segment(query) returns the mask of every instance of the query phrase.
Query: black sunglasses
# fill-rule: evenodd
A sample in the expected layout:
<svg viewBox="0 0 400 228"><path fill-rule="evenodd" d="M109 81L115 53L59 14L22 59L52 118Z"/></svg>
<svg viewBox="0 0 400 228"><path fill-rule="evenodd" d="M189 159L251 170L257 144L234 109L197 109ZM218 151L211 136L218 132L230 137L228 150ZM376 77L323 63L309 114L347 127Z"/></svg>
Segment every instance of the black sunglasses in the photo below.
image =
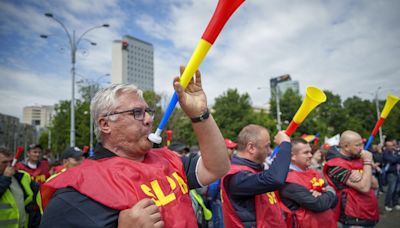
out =
<svg viewBox="0 0 400 228"><path fill-rule="evenodd" d="M134 119L139 120L143 120L145 116L145 113L147 113L152 117L154 117L155 110L150 108L134 108L129 110L117 112L113 112L105 115L104 117L125 113L129 113L129 114L134 116Z"/></svg>

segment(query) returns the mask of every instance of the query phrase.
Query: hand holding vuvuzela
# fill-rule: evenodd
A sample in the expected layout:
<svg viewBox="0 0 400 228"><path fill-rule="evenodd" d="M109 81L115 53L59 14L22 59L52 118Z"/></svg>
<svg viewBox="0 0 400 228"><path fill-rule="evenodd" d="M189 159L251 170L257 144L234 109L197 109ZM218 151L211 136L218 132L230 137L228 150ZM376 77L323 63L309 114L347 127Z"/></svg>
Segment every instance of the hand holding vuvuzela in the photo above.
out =
<svg viewBox="0 0 400 228"><path fill-rule="evenodd" d="M202 61L220 33L222 29L230 17L235 11L245 0L220 0L214 13L207 27L200 40L187 65L179 81L183 88L186 88ZM175 92L172 97L168 106L155 133L153 133L148 136L149 140L153 142L158 144L162 142L161 134L178 101L178 96L176 92Z"/></svg>
<svg viewBox="0 0 400 228"><path fill-rule="evenodd" d="M16 164L20 156L23 151L23 147L22 146L18 146L16 152L16 153L12 162L11 166L14 167Z"/></svg>
<svg viewBox="0 0 400 228"><path fill-rule="evenodd" d="M384 107L381 114L380 118L375 125L375 126L367 142L364 147L365 150L368 150L369 147L377 133L379 129L382 125L385 120L395 105L400 99L400 98L393 95L389 95L387 99Z"/></svg>
<svg viewBox="0 0 400 228"><path fill-rule="evenodd" d="M320 104L326 101L326 96L324 92L320 89L316 87L311 86L306 89L306 95L303 101L303 102L290 123L285 132L289 136L291 136L312 110L313 110ZM276 146L271 155L269 158L270 162L272 159L276 154L279 150L279 146L280 145Z"/></svg>

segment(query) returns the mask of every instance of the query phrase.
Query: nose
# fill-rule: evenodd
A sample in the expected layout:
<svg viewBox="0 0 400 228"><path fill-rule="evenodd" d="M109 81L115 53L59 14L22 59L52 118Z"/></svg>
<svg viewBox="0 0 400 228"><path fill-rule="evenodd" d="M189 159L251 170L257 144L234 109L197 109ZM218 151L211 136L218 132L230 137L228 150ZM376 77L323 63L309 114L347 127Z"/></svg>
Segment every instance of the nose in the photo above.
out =
<svg viewBox="0 0 400 228"><path fill-rule="evenodd" d="M144 125L149 126L151 126L154 120L154 116L152 116L146 112L145 111L145 116L143 121Z"/></svg>
<svg viewBox="0 0 400 228"><path fill-rule="evenodd" d="M270 156L272 152L272 150L270 146L268 146L267 149L267 156Z"/></svg>

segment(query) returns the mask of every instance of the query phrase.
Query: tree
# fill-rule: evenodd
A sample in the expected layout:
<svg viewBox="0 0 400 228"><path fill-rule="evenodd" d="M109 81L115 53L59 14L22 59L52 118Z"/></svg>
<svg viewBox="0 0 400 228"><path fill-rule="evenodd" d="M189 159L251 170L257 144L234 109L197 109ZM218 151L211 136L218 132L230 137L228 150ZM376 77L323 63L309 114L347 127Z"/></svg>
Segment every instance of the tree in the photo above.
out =
<svg viewBox="0 0 400 228"><path fill-rule="evenodd" d="M242 95L238 93L237 89L229 89L221 95L215 99L215 103L213 107L213 116L221 131L224 137L236 140L239 132L243 127L249 124L253 123L257 123L263 125L263 126L270 125L272 121L269 119L264 119L263 115L265 114L264 112L258 113L260 114L255 114L251 105L251 101L250 96L246 93Z"/></svg>
<svg viewBox="0 0 400 228"><path fill-rule="evenodd" d="M389 140L392 139L400 140L400 106L398 103L391 111L385 121L382 127L383 132Z"/></svg>
<svg viewBox="0 0 400 228"><path fill-rule="evenodd" d="M191 145L196 145L198 144L197 139L193 130L191 120L186 115L181 108L175 108L167 125L167 128L173 131L172 134L172 141L186 143L184 144Z"/></svg>
<svg viewBox="0 0 400 228"><path fill-rule="evenodd" d="M42 147L43 148L48 148L48 141L49 131L43 131L39 137L39 143Z"/></svg>
<svg viewBox="0 0 400 228"><path fill-rule="evenodd" d="M342 102L340 96L333 93L329 91L324 91L327 97L326 102L322 104L318 107L317 112L319 115L321 121L325 122L326 128L323 132L329 136L335 135L335 134L343 132L346 128L346 116L345 111L342 105Z"/></svg>
<svg viewBox="0 0 400 228"><path fill-rule="evenodd" d="M281 125L283 131L288 125L294 116L300 106L302 102L301 96L297 93L291 89L289 89L284 92L284 94L280 94L280 101L279 99L281 116L282 126ZM275 118L277 115L277 106L275 94L271 97L270 102L270 107L271 115ZM278 130L274 130L271 134L275 134Z"/></svg>
<svg viewBox="0 0 400 228"><path fill-rule="evenodd" d="M52 141L51 146L53 153L57 154L61 154L66 147L69 146L70 134L70 101L60 101L59 103L55 105L55 114L53 117L52 123L50 129L52 133Z"/></svg>
<svg viewBox="0 0 400 228"><path fill-rule="evenodd" d="M369 128L375 124L376 120L376 116L375 107L372 102L367 100L363 100L356 96L345 99L343 104L345 111L347 121L346 128L353 130L357 132L361 135L366 138L371 134Z"/></svg>

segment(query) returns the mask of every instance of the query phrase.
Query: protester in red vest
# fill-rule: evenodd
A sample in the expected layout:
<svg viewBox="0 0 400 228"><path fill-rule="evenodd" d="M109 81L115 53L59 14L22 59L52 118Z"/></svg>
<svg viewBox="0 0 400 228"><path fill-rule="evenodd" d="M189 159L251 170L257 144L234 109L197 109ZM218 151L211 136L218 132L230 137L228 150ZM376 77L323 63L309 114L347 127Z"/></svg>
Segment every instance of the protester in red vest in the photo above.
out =
<svg viewBox="0 0 400 228"><path fill-rule="evenodd" d="M278 200L275 191L283 186L287 175L290 162L291 151L290 138L282 131L275 136L275 141L276 145L280 145L280 149L268 170L264 170L264 162L267 156L271 154L270 142L270 138L268 130L262 126L251 124L242 129L238 137L237 154L233 155L231 162L231 170L223 177L221 185L223 215L225 227L285 227L285 224L282 212L278 204Z"/></svg>
<svg viewBox="0 0 400 228"><path fill-rule="evenodd" d="M334 216L334 212L332 209L337 205L337 199L335 191L332 187L327 184L321 176L320 172L311 168L312 150L309 144L303 138L291 139L292 149L292 154L290 168L285 186L279 191L282 203L282 207L286 213L286 221L287 227L299 228L318 227L336 228L337 224Z"/></svg>
<svg viewBox="0 0 400 228"><path fill-rule="evenodd" d="M37 144L33 144L29 146L29 150L27 152L28 157L27 160L19 162L15 166L17 170L22 170L28 172L31 176L34 181L40 184L44 183L49 176L50 176L48 163L46 159L46 161L42 161L40 160L42 151L42 147Z"/></svg>
<svg viewBox="0 0 400 228"><path fill-rule="evenodd" d="M154 112L148 105L142 96L142 92L135 85L116 84L101 90L93 97L91 104L91 110L95 124L95 132L100 144L96 145L94 155L78 166L70 169L44 184L41 190L43 205L45 209L41 224L41 228L52 227L120 227L131 227L138 224L138 219L158 227L191 227L196 226L196 220L189 195L189 189L202 187L222 177L230 168L223 137L212 116L208 111L206 97L202 87L200 72L198 71L185 90L179 83L179 77L174 78L174 86L179 98L180 105L186 115L192 119L192 125L201 149L201 157L195 156L186 156L180 157L166 148L152 149L153 144L147 139L152 130ZM185 70L181 66L181 73Z"/></svg>
<svg viewBox="0 0 400 228"><path fill-rule="evenodd" d="M340 227L348 227L352 226L365 227L373 227L379 220L378 203L374 191L378 186L377 181L372 175L372 164L373 162L371 153L363 149L363 142L361 137L358 133L348 130L341 134L338 151L334 146L328 152L326 158L327 161L323 168L324 174L328 181L335 189L339 201L335 211L335 217L338 219Z"/></svg>
<svg viewBox="0 0 400 228"><path fill-rule="evenodd" d="M234 153L235 148L237 147L237 143L236 143L231 140L227 138L225 138L225 144L227 148L229 158L231 159L231 158Z"/></svg>
<svg viewBox="0 0 400 228"><path fill-rule="evenodd" d="M51 169L52 173L52 175L57 174L58 174L76 166L80 165L84 160L84 153L77 147L67 147L69 148L65 149L61 157L62 161L62 164L54 167Z"/></svg>

